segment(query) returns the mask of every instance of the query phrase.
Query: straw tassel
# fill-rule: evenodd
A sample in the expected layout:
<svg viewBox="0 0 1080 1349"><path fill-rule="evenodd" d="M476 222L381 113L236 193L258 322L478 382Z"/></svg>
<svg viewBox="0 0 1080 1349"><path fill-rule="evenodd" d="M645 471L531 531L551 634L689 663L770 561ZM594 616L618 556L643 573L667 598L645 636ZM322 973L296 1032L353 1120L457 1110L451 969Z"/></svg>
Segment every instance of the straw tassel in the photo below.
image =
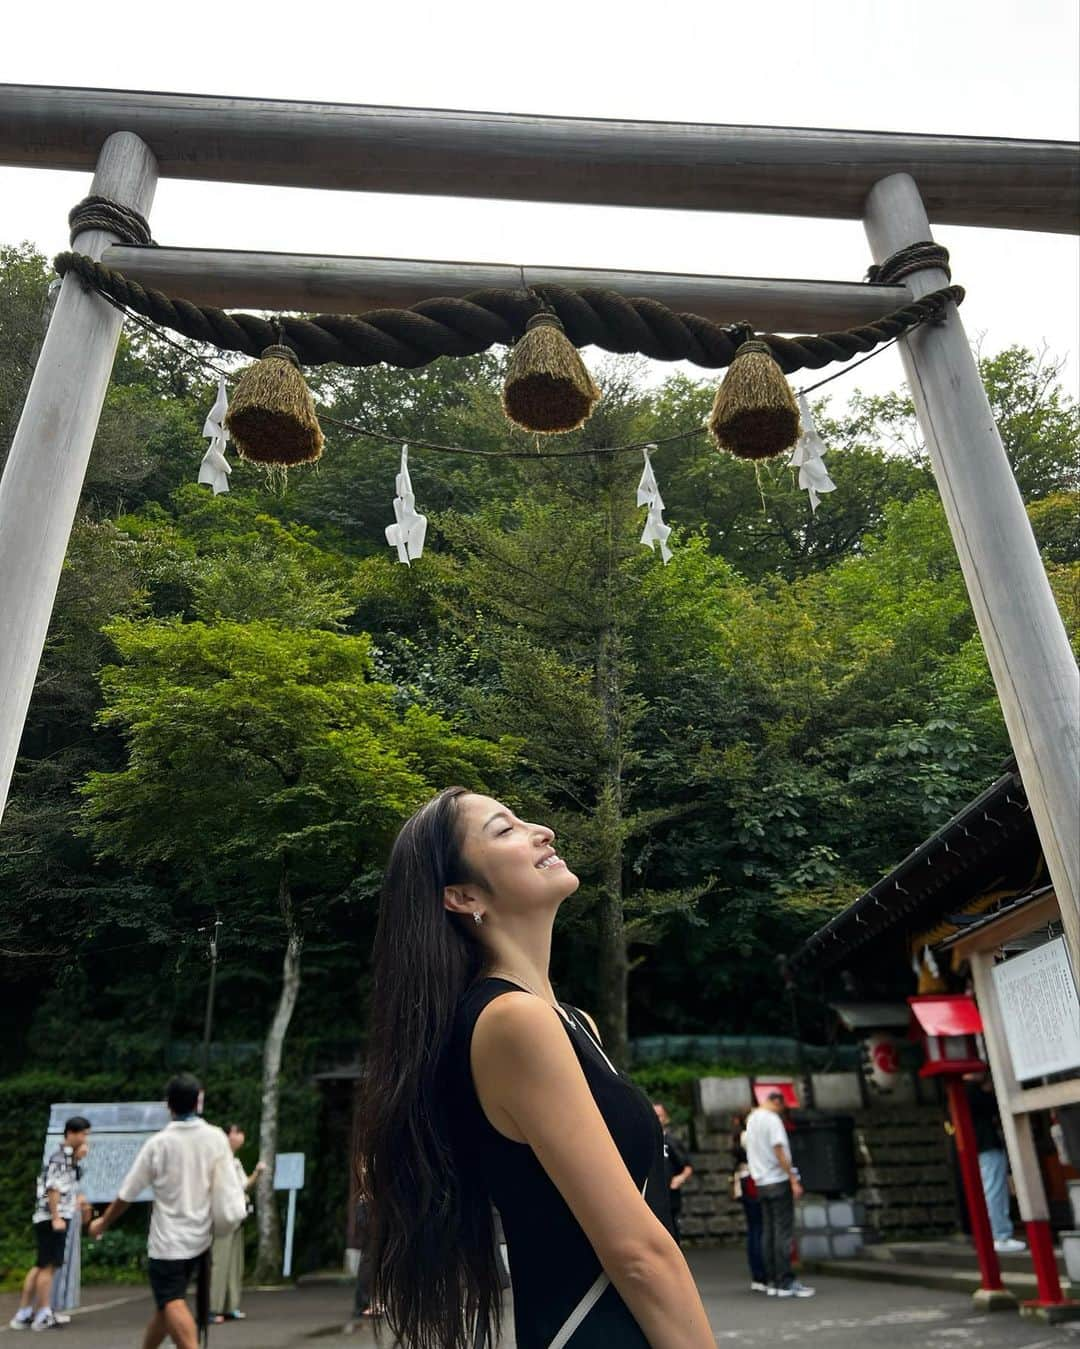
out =
<svg viewBox="0 0 1080 1349"><path fill-rule="evenodd" d="M720 447L741 458L754 460L772 457L792 447L798 438L800 425L798 407L793 393L767 344L756 338L741 343L717 393L707 426Z"/></svg>
<svg viewBox="0 0 1080 1349"><path fill-rule="evenodd" d="M530 318L525 333L511 350L503 393L503 409L510 421L527 430L548 434L576 430L584 424L601 395L591 378L577 350L566 336L562 323L552 311L544 310Z"/></svg>
<svg viewBox="0 0 1080 1349"><path fill-rule="evenodd" d="M240 457L266 466L287 467L314 462L321 456L324 440L310 392L300 371L296 356L288 346L272 345L264 350L258 362L243 372L237 382L225 421Z"/></svg>

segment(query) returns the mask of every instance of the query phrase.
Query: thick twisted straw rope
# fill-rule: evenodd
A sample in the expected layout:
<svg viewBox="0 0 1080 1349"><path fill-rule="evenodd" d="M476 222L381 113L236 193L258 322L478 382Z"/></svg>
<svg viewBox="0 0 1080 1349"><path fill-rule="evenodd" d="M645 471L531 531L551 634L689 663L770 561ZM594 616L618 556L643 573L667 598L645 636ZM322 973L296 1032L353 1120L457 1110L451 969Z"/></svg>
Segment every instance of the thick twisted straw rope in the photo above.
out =
<svg viewBox="0 0 1080 1349"><path fill-rule="evenodd" d="M341 364L361 367L381 363L408 369L421 367L440 356L470 356L496 345L512 345L524 332L529 318L546 307L554 310L574 346L594 345L617 354L635 352L659 360L684 360L709 369L729 366L740 343L753 334L747 324L725 327L694 314L677 314L654 300L627 297L599 288L570 289L547 285L528 291L488 289L460 298L432 298L404 310L374 310L360 316L326 315L272 319L199 305L149 289L81 253L67 252L58 256L54 265L61 276L74 271L85 284L126 307L189 338L255 357L275 341L289 345L303 365ZM845 331L788 338L773 334L760 335L785 373L845 361L895 338L920 323L943 319L948 302L959 303L965 294L960 286L949 286L882 316L877 322Z"/></svg>

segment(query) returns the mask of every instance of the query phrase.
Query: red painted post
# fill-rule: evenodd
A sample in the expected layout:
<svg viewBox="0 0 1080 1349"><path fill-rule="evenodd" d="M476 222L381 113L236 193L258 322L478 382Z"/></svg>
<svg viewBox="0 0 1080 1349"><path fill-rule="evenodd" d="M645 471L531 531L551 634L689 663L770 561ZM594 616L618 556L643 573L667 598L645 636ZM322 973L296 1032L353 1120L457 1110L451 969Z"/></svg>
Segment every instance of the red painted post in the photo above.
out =
<svg viewBox="0 0 1080 1349"><path fill-rule="evenodd" d="M946 1080L946 1088L974 1244L980 1270L982 1290L998 1291L1003 1289L1000 1267L994 1245L982 1183L973 1123L963 1080L957 1076L949 1076Z"/></svg>
<svg viewBox="0 0 1080 1349"><path fill-rule="evenodd" d="M1034 1305L1055 1305L1064 1303L1053 1246L1053 1240L1049 1222L1045 1220L1030 1220L1025 1223L1028 1236L1033 1265L1037 1280L1038 1298Z"/></svg>

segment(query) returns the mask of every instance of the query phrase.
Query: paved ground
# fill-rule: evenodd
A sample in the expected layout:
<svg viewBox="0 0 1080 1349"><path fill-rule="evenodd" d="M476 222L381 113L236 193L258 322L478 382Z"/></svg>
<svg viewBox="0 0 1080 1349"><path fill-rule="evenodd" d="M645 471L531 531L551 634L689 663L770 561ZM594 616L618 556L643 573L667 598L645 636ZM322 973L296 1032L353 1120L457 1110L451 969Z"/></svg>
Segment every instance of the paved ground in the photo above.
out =
<svg viewBox="0 0 1080 1349"><path fill-rule="evenodd" d="M748 1292L741 1255L735 1250L691 1252L691 1259L719 1344L770 1348L813 1341L824 1349L1080 1349L1080 1325L1052 1327L1021 1320L1015 1313L976 1315L966 1294L822 1277L816 1299L779 1302ZM364 1349L375 1344L370 1326L349 1337L340 1333L352 1300L347 1285L322 1285L269 1293L247 1293L244 1304L249 1320L213 1329L211 1349ZM98 1305L77 1316L70 1326L44 1341L79 1349L137 1349L151 1304L147 1293L113 1287L88 1290L86 1302ZM16 1299L4 1295L0 1300L4 1333ZM512 1338L502 1348L512 1349Z"/></svg>

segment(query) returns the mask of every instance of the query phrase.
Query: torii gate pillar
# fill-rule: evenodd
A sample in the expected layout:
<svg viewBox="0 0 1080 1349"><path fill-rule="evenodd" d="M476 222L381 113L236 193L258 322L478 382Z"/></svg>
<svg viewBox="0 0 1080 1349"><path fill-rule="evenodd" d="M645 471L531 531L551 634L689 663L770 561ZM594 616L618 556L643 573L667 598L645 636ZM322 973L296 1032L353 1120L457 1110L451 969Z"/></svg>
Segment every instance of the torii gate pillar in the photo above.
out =
<svg viewBox="0 0 1080 1349"><path fill-rule="evenodd" d="M923 324L899 343L911 392L1035 824L1058 899L1074 972L1080 974L1080 675L969 344L954 304L949 304L944 325ZM917 184L910 175L901 172L878 181L867 196L863 221L876 263L904 247L933 238ZM949 283L944 271L932 267L916 272L906 280L916 298Z"/></svg>
<svg viewBox="0 0 1080 1349"><path fill-rule="evenodd" d="M47 635L51 613L122 326L122 315L98 295L86 290L73 273L63 280L0 483L0 632L0 816L6 800L24 723ZM157 162L146 144L131 132L117 132L104 141L90 191L148 215L157 182ZM96 259L117 239L110 231L82 231L72 246Z"/></svg>

